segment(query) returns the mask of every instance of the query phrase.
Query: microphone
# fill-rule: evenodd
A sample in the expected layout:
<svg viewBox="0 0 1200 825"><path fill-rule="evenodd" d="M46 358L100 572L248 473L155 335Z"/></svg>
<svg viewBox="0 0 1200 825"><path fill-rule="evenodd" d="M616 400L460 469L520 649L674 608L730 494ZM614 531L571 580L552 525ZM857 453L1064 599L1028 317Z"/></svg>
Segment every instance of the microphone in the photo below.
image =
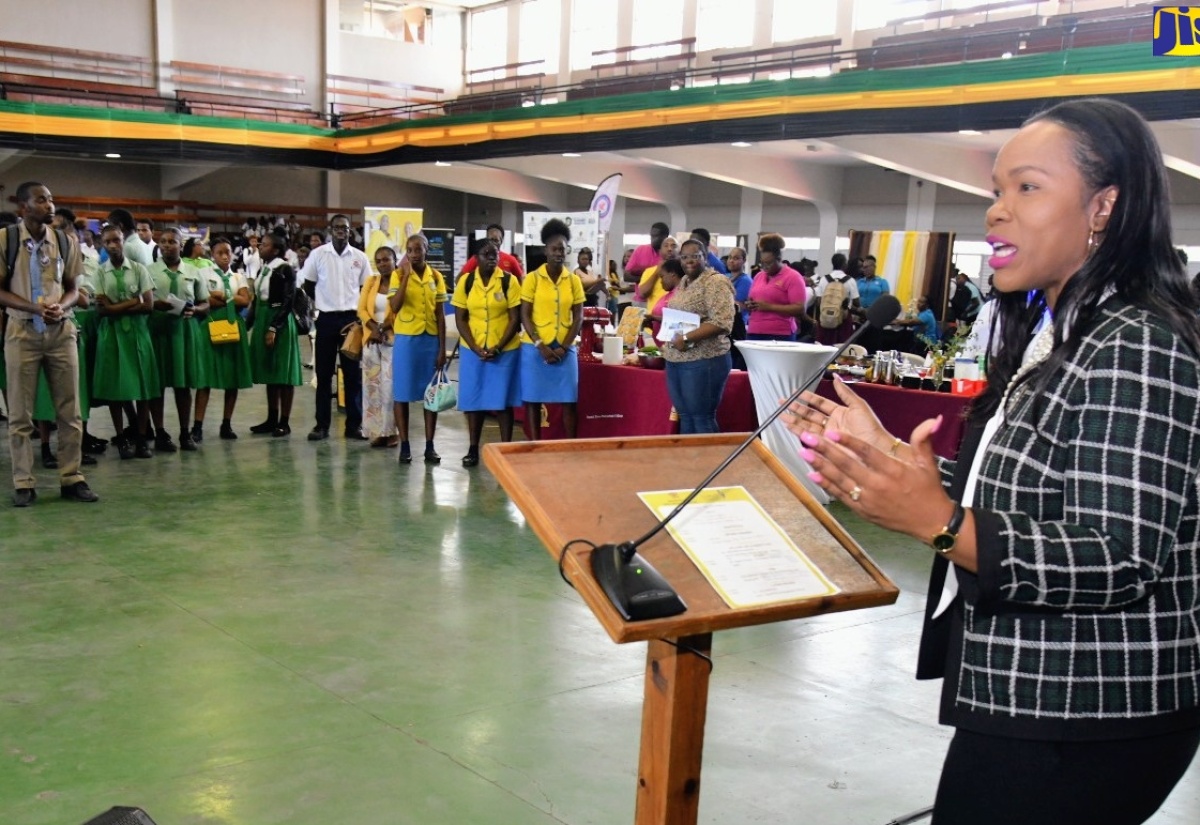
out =
<svg viewBox="0 0 1200 825"><path fill-rule="evenodd" d="M890 294L883 294L866 311L866 321L810 374L789 397L714 470L702 481L675 508L644 535L635 540L618 544L607 544L596 547L591 554L591 568L593 575L624 620L637 621L676 615L687 610L686 604L666 581L637 551L640 546L656 535L708 486L800 397L806 387L818 377L870 328L881 328L893 322L901 312L900 300Z"/></svg>

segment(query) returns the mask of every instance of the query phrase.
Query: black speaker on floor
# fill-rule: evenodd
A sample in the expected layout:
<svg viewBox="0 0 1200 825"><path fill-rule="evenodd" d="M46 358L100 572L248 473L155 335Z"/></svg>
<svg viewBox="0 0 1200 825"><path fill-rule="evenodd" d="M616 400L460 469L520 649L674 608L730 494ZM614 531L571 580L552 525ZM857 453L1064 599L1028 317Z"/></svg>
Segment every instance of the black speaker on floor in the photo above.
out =
<svg viewBox="0 0 1200 825"><path fill-rule="evenodd" d="M157 825L141 808L125 807L114 807L109 810L87 821L84 825Z"/></svg>

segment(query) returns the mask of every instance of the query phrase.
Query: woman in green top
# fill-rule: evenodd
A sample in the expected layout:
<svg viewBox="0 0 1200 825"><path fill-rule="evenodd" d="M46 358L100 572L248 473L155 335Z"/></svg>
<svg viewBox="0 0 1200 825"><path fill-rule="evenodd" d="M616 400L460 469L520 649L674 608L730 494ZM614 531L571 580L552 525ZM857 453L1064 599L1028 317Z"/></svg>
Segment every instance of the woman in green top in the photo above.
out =
<svg viewBox="0 0 1200 825"><path fill-rule="evenodd" d="M259 249L263 264L255 283L254 319L251 337L251 370L254 383L267 385L268 419L250 428L252 433L284 437L291 433L289 420L294 394L294 387L302 385L299 345L292 307L296 288L295 272L283 257L287 239L274 231L262 239Z"/></svg>
<svg viewBox="0 0 1200 825"><path fill-rule="evenodd" d="M102 243L109 256L99 274L96 286L96 297L100 319L97 336L97 351L94 384L95 395L109 404L115 431L118 435L114 440L122 458L150 458L154 455L145 441L149 420L149 400L161 397L161 387L148 327L148 318L152 306L153 280L144 266L124 258L122 230L113 224L103 230ZM137 401L136 434L133 445L123 433L121 401Z"/></svg>

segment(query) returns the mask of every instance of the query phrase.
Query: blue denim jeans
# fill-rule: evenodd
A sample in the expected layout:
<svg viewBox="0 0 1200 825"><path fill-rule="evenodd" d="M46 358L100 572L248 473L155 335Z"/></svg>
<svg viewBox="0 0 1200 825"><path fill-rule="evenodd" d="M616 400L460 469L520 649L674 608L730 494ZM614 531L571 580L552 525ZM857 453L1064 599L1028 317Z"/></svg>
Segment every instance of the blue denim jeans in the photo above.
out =
<svg viewBox="0 0 1200 825"><path fill-rule="evenodd" d="M725 384L732 367L732 357L728 352L718 357L688 362L667 362L666 367L667 388L673 405L680 417L680 434L719 433L716 417L716 411L722 397Z"/></svg>

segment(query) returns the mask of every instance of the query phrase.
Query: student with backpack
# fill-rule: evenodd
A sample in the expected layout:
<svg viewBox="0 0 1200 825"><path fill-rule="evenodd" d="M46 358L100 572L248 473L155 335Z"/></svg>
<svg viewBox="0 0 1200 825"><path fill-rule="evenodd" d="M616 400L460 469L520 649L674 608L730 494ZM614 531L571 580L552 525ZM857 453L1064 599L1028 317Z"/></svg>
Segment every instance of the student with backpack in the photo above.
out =
<svg viewBox="0 0 1200 825"><path fill-rule="evenodd" d="M783 236L768 232L760 237L757 248L762 269L755 275L744 305L749 314L746 339L753 340L795 341L798 326L797 319L805 316L806 288L802 275L782 262Z"/></svg>
<svg viewBox="0 0 1200 825"><path fill-rule="evenodd" d="M817 300L816 307L816 338L819 343L827 345L837 345L847 340L853 331L851 311L859 305L859 293L855 279L844 271L847 261L846 255L837 252L831 259L832 271L819 279L816 289Z"/></svg>

